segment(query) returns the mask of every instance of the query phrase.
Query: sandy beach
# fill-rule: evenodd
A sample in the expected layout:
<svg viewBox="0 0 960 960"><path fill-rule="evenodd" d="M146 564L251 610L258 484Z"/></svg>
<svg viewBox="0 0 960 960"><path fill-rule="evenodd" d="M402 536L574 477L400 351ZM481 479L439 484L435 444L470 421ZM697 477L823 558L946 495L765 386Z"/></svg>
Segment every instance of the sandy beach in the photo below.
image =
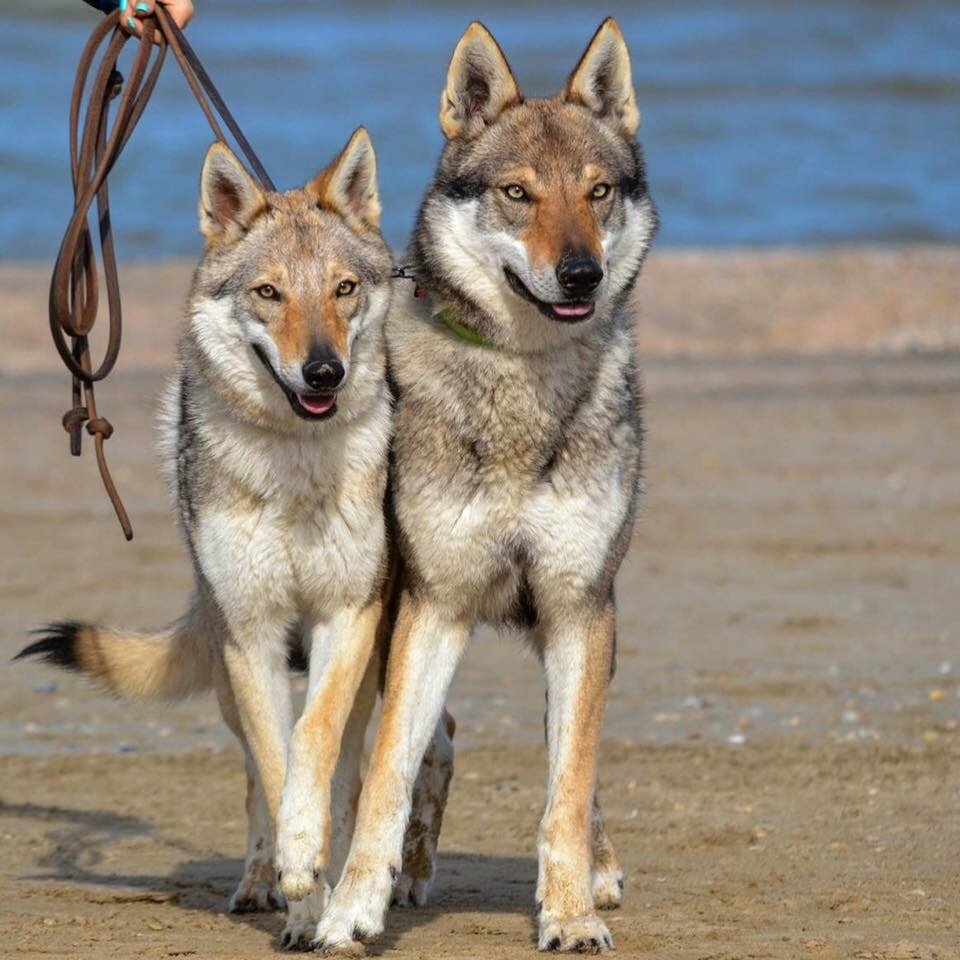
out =
<svg viewBox="0 0 960 960"><path fill-rule="evenodd" d="M639 285L637 332L648 396L647 496L619 588L619 650L602 750L600 793L627 877L624 907L608 917L620 957L656 960L957 960L960 956L960 260L958 247L656 253ZM0 957L259 957L277 955L281 915L229 917L223 911L241 870L244 827L242 762L211 698L142 708L98 697L81 681L35 664L16 664L0 673ZM137 535L126 545L99 484L91 449L74 461L59 423L70 396L46 330L46 265L0 264L5 349L0 357L1 448L0 653L13 656L29 628L70 615L147 627L180 613L192 577L157 470L152 423L191 269L182 263L122 268L127 336L117 373L97 394L115 429L109 457ZM460 746L433 904L425 910L392 913L376 955L418 958L533 958L536 824L543 804L542 683L538 666L513 638L480 630L457 679L451 700Z"/></svg>

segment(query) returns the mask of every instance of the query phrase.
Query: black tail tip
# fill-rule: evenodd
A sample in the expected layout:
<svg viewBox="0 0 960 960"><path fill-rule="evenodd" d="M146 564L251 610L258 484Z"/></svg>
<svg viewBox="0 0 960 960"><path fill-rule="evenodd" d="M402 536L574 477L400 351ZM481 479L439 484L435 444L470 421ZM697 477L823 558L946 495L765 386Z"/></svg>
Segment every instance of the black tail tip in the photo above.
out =
<svg viewBox="0 0 960 960"><path fill-rule="evenodd" d="M40 638L26 647L12 659L16 661L30 657L38 657L44 662L69 670L79 670L77 655L77 642L81 631L85 625L78 621L65 620L51 623L31 633Z"/></svg>

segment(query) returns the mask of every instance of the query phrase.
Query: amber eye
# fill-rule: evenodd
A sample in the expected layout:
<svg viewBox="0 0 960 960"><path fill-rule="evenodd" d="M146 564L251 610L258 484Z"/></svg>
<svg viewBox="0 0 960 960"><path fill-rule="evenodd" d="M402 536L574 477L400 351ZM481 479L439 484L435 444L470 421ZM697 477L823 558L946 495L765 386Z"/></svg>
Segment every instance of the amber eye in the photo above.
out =
<svg viewBox="0 0 960 960"><path fill-rule="evenodd" d="M520 184L513 183L505 186L503 189L504 194L509 198L515 201L524 201L530 199L526 191Z"/></svg>
<svg viewBox="0 0 960 960"><path fill-rule="evenodd" d="M343 297L351 295L357 289L357 282L353 280L343 280L339 282L336 293L338 297Z"/></svg>
<svg viewBox="0 0 960 960"><path fill-rule="evenodd" d="M610 185L605 183L597 183L592 189L591 194L591 199L598 200L605 198L610 193Z"/></svg>
<svg viewBox="0 0 960 960"><path fill-rule="evenodd" d="M268 300L280 300L279 294L275 287L271 284L263 284L255 288L255 292L262 298Z"/></svg>

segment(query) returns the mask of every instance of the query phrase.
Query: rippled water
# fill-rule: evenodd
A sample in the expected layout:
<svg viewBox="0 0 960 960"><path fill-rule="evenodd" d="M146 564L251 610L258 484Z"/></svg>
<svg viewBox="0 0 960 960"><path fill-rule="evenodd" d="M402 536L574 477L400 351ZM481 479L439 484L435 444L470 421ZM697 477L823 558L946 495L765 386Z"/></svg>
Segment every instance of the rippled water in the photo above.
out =
<svg viewBox="0 0 960 960"><path fill-rule="evenodd" d="M193 42L278 184L286 187L301 182L339 148L357 123L367 124L379 152L385 229L391 243L402 244L440 146L436 109L447 57L469 19L479 16L494 30L528 95L551 93L559 87L601 18L608 12L619 17L631 48L652 188L663 217L662 243L681 245L960 240L960 5L948 1L836 0L832 2L633 2L590 7L570 2L400 5L370 2L345 4L196 0L200 13L190 30ZM0 1L0 257L52 256L67 217L66 108L75 60L97 14L76 0ZM200 250L195 230L195 179L210 134L172 62L117 171L113 195L122 257L193 256Z"/></svg>

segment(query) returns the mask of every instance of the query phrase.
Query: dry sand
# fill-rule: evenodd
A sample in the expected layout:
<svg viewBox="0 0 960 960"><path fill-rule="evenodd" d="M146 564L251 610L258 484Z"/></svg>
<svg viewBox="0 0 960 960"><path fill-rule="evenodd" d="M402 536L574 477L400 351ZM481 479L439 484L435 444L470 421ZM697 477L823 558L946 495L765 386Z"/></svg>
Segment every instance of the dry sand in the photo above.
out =
<svg viewBox="0 0 960 960"><path fill-rule="evenodd" d="M620 586L620 649L602 752L601 791L627 877L626 905L609 917L619 956L668 960L739 958L896 960L960 958L960 357L949 352L903 353L903 348L960 346L957 250L790 253L665 254L651 261L641 326L649 400L648 496ZM134 707L98 697L80 682L40 666L17 664L0 681L0 957L259 957L276 953L281 916L227 917L222 911L241 869L244 820L240 761L209 697L174 706ZM9 349L0 363L3 543L0 552L0 651L13 654L30 626L66 614L150 626L178 614L191 579L156 470L150 425L187 271L173 264L145 281L144 267L125 271L130 333L121 373L100 391L101 405L117 426L110 456L138 535L125 545L88 459L70 460L58 422L68 395L64 377L53 373L43 323L43 267L0 267ZM532 957L535 827L543 803L542 686L538 668L513 639L482 632L468 655L452 694L460 747L434 903L428 910L392 913L377 953L426 958Z"/></svg>

